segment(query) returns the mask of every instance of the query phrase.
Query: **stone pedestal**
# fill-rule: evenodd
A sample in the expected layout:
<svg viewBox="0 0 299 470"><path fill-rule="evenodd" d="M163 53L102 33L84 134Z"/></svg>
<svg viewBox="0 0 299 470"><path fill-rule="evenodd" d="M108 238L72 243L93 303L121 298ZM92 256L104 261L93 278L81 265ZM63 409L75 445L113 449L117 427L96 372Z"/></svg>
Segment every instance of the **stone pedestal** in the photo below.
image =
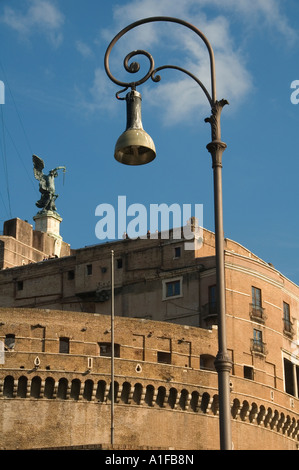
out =
<svg viewBox="0 0 299 470"><path fill-rule="evenodd" d="M60 235L60 224L62 219L56 212L50 211L40 211L32 218L35 222L35 230L47 233L50 236L54 238L54 255L59 257L60 255L62 241L62 237Z"/></svg>

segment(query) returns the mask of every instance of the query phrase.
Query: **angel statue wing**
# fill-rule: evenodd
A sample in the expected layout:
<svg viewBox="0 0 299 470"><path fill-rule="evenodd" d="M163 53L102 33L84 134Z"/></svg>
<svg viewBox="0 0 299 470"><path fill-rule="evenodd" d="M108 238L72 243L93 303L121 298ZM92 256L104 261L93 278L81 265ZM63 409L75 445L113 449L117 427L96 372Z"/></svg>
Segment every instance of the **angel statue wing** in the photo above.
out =
<svg viewBox="0 0 299 470"><path fill-rule="evenodd" d="M37 180L41 181L43 176L44 176L43 173L44 166L45 168L44 162L42 159L35 155L32 156L33 164L33 169L34 175Z"/></svg>

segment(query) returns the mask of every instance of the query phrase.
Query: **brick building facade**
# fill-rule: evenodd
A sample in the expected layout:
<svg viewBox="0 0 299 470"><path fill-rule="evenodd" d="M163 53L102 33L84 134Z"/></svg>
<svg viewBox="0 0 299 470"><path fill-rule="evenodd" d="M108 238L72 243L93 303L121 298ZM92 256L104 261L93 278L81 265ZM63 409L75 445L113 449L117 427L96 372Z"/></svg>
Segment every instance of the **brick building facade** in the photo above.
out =
<svg viewBox="0 0 299 470"><path fill-rule="evenodd" d="M124 240L75 250L61 257L0 270L0 338L5 346L4 362L0 367L0 399L3 448L51 447L60 445L105 444L109 442L109 426L111 333L109 316L111 307L111 249L114 253L116 327L115 336L116 444L184 449L219 449L217 375L214 368L214 359L217 352L217 300L215 296L215 242L213 233L203 230L203 246L197 250L184 250L184 239L150 239ZM274 268L234 241L225 239L225 263L228 348L233 364L231 376L231 401L233 444L235 449L296 449L298 444L299 418L298 386L299 378L298 328L299 322L299 288ZM34 445L28 438L29 428L35 435Z"/></svg>

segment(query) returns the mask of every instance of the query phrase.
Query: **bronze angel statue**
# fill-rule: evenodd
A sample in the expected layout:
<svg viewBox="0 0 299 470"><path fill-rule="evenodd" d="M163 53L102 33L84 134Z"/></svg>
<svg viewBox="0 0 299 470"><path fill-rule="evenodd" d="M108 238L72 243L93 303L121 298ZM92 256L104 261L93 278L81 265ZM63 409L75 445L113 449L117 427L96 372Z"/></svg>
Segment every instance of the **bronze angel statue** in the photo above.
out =
<svg viewBox="0 0 299 470"><path fill-rule="evenodd" d="M44 162L42 159L35 155L32 156L33 164L33 169L35 178L39 181L39 190L41 194L40 200L36 202L36 206L42 209L42 211L52 211L56 212L57 210L55 205L55 201L58 196L55 192L55 185L54 178L58 176L58 170L62 169L65 174L66 169L63 165L50 170L48 176L43 173L44 166L45 168Z"/></svg>

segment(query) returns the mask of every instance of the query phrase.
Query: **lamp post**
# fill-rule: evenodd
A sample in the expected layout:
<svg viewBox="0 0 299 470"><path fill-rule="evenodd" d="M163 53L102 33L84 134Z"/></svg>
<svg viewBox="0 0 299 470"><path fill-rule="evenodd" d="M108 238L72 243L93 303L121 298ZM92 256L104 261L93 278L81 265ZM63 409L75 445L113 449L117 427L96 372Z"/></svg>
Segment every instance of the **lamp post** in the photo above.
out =
<svg viewBox="0 0 299 470"><path fill-rule="evenodd" d="M154 144L150 136L143 130L141 118L141 94L136 91L136 87L144 83L150 78L155 82L159 82L162 78L156 73L164 69L173 69L178 70L188 75L197 82L208 99L211 109L211 115L204 121L210 123L212 140L206 147L211 155L214 181L214 207L215 229L216 274L218 316L218 352L215 361L215 365L218 375L220 450L232 450L231 427L230 389L229 378L232 363L227 351L226 330L225 287L224 252L223 213L222 192L222 154L226 147L225 143L221 141L220 117L223 106L229 103L225 100L216 101L216 92L215 64L213 50L207 38L195 26L180 19L169 17L151 17L134 22L119 32L110 43L106 51L104 62L107 75L114 83L125 88L121 92L131 89L124 98L119 97L119 91L116 95L117 99L125 99L127 103L127 124L125 132L121 135L116 144L114 156L119 162L130 165L137 165L149 163L155 158L156 152ZM135 73L139 71L140 67L138 62L129 62L135 55L143 55L148 58L150 66L148 71L139 81L125 82L118 80L111 74L109 66L109 59L112 48L121 37L129 31L138 26L148 23L162 21L177 23L194 31L205 44L209 54L211 78L211 95L200 80L189 71L175 65L166 65L155 68L153 57L147 51L141 50L132 51L124 59L125 70L130 73Z"/></svg>

